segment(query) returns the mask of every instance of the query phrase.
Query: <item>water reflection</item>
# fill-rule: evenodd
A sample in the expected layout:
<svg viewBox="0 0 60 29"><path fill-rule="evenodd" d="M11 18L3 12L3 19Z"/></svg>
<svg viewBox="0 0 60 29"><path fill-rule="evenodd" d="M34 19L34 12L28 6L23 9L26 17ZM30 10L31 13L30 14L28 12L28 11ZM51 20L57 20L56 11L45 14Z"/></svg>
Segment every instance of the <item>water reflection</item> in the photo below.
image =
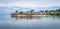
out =
<svg viewBox="0 0 60 29"><path fill-rule="evenodd" d="M21 17L17 16L5 15L0 15L0 19L1 21L2 19L5 20L1 22L0 20L0 23L0 27L13 28L17 28L21 29L21 28L25 29L26 28L31 29L35 28L33 29L37 28L35 29L40 28L45 28L43 29L51 28L55 28L53 29L58 28L60 29L60 16L24 16L26 17L20 16ZM16 20L15 21L15 19L16 19ZM25 21L25 19L26 19L26 20ZM3 22L3 23L2 24L2 22Z"/></svg>
<svg viewBox="0 0 60 29"><path fill-rule="evenodd" d="M48 19L46 20L51 19L49 20L53 19L51 20L60 19L60 16L54 16L56 15L52 16L11 16L11 18L13 18L17 20L20 19L24 19L28 20L35 19L40 19L38 20L43 19L45 20Z"/></svg>
<svg viewBox="0 0 60 29"><path fill-rule="evenodd" d="M42 17L38 16L11 16L11 18L15 18L16 20L19 19L40 19Z"/></svg>

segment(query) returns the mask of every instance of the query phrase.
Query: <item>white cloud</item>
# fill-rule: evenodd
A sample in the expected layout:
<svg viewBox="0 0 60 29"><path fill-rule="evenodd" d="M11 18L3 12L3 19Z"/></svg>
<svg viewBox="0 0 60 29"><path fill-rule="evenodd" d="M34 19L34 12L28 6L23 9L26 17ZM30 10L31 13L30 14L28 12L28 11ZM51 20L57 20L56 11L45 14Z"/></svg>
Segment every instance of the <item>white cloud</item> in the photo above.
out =
<svg viewBox="0 0 60 29"><path fill-rule="evenodd" d="M1 0L3 1L0 0L1 2L0 1L0 6L14 6L27 7L43 7L56 6L60 6L60 0Z"/></svg>

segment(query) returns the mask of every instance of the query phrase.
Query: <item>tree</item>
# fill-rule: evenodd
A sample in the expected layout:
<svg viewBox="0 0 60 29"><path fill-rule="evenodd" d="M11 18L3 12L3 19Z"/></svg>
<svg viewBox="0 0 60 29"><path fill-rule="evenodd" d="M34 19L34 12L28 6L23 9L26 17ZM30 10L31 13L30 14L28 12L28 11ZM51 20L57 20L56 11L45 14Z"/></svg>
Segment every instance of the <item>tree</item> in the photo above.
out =
<svg viewBox="0 0 60 29"><path fill-rule="evenodd" d="M21 14L23 14L23 12L18 12Z"/></svg>
<svg viewBox="0 0 60 29"><path fill-rule="evenodd" d="M47 9L45 12L49 12Z"/></svg>
<svg viewBox="0 0 60 29"><path fill-rule="evenodd" d="M33 9L29 11L31 12L31 13L35 11Z"/></svg>
<svg viewBox="0 0 60 29"><path fill-rule="evenodd" d="M45 11L40 11L42 13Z"/></svg>
<svg viewBox="0 0 60 29"><path fill-rule="evenodd" d="M14 11L17 12L19 11Z"/></svg>
<svg viewBox="0 0 60 29"><path fill-rule="evenodd" d="M55 10L58 12L60 12L60 9Z"/></svg>

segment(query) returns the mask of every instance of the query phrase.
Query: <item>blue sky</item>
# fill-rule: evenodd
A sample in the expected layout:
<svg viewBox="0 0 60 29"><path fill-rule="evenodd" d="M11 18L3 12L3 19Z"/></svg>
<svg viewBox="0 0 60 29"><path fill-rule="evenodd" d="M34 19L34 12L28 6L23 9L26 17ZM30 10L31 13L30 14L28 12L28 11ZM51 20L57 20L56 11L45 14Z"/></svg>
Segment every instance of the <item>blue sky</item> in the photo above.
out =
<svg viewBox="0 0 60 29"><path fill-rule="evenodd" d="M60 6L60 0L0 0L0 6L14 6L27 7L33 7L31 8L38 7L45 7L56 6Z"/></svg>

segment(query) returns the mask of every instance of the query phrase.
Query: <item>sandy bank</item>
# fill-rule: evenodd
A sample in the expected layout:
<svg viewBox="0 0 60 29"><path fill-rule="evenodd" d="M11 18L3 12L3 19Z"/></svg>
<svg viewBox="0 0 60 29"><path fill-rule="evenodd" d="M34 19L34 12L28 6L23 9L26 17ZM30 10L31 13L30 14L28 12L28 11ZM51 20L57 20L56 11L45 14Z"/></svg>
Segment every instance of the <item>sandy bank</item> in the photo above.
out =
<svg viewBox="0 0 60 29"><path fill-rule="evenodd" d="M16 16L51 16L49 15L13 15Z"/></svg>

